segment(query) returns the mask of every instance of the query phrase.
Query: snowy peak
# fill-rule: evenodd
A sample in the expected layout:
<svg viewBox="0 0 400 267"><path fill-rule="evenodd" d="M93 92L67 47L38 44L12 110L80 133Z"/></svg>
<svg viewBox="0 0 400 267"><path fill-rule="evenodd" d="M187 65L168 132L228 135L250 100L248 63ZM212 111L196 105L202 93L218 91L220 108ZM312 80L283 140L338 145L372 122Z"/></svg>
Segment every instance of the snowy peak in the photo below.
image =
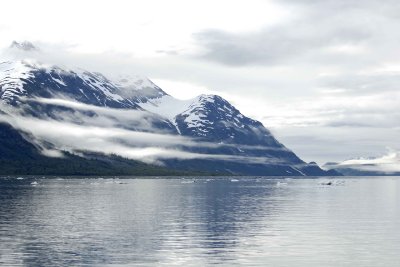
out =
<svg viewBox="0 0 400 267"><path fill-rule="evenodd" d="M227 122L233 122L237 127L241 127L244 125L238 125L243 115L227 101L221 97L216 95L200 95L189 106L187 110L180 114L180 115L185 117L185 121L188 125L189 128L197 127L199 123L207 123L207 118L212 116L216 119L223 120Z"/></svg>
<svg viewBox="0 0 400 267"><path fill-rule="evenodd" d="M231 117L237 115L238 111L234 108L225 100L218 96L214 95L200 95L189 105L188 109L181 113L177 118L181 125L187 129L184 130L190 130L194 135L201 136L206 136L209 131L214 127L214 123L218 121L226 121L227 117Z"/></svg>
<svg viewBox="0 0 400 267"><path fill-rule="evenodd" d="M216 95L200 95L189 105L187 109L175 117L175 123L183 135L198 137L211 141L222 143L231 143L251 145L263 145L283 147L260 122L251 119L243 115L233 106L227 101L221 97Z"/></svg>
<svg viewBox="0 0 400 267"><path fill-rule="evenodd" d="M24 51L36 51L39 49L30 42L26 41L21 42L13 41L11 45L10 46L11 49L16 49Z"/></svg>

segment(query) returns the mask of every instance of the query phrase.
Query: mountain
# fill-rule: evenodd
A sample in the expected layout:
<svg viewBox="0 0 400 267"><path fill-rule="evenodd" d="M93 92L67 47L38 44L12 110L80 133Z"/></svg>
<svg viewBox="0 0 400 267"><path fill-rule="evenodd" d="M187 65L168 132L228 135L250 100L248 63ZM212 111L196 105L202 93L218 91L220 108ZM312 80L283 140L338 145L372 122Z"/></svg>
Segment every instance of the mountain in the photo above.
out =
<svg viewBox="0 0 400 267"><path fill-rule="evenodd" d="M2 120L8 122L19 133L23 133L24 146L16 149L14 154L8 154L9 160L25 160L21 155L29 154L34 150L43 157L58 157L59 161L78 158L84 161L90 159L90 155L100 155L104 159L114 153L134 162L138 160L160 165L168 169L225 174L250 175L288 175L293 176L316 175L339 175L334 171L324 171L314 163L306 163L273 137L270 131L259 122L245 116L225 99L216 95L202 95L190 100L179 100L169 95L147 78L133 75L125 75L109 78L99 73L78 69L72 69L39 62L33 59L19 59L0 62L0 109L3 115ZM12 48L30 51L28 43L13 43ZM53 132L63 127L67 130L58 132L58 138ZM13 143L7 143L7 134L3 141L12 147ZM6 131L3 126L0 131Z"/></svg>

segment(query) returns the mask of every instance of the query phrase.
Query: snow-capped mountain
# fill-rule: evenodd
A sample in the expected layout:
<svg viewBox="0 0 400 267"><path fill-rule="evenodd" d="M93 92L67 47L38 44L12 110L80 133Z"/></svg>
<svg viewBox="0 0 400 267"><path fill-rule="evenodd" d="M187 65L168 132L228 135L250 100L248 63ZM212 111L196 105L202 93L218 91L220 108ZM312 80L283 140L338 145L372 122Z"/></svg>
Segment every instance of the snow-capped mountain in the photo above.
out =
<svg viewBox="0 0 400 267"><path fill-rule="evenodd" d="M174 135L177 140L176 155L185 155L185 157L161 156L158 162L169 167L223 173L269 175L320 175L335 174L335 172L328 173L322 170L315 164L306 164L291 151L277 141L271 133L259 122L245 116L226 100L216 95L202 95L190 100L179 100L169 95L147 78L133 75L122 75L115 78L108 78L100 73L87 71L80 69L71 69L40 63L34 60L20 60L4 61L0 63L0 98L4 113L11 115L16 113L25 117L97 127L107 124L118 129L126 129L143 132L167 133L169 138ZM136 140L115 138L117 144L131 145ZM13 49L18 48L25 50L28 45L16 43L12 45ZM55 149L63 149L74 144L66 144L62 146L54 144ZM85 152L82 147L78 153ZM52 140L41 140L50 143ZM167 148L171 151L169 143Z"/></svg>

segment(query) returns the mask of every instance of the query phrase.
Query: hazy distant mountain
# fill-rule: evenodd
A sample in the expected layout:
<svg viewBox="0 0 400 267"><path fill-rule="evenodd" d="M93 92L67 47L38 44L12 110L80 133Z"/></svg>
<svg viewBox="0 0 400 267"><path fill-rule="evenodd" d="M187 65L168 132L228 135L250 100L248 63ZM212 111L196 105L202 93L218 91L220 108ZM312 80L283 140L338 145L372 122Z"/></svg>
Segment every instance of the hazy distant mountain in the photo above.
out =
<svg viewBox="0 0 400 267"><path fill-rule="evenodd" d="M400 156L398 152L392 152L380 157L358 158L350 159L339 163L333 162L329 162L324 165L324 168L330 170L336 170L344 175L351 176L400 176Z"/></svg>
<svg viewBox="0 0 400 267"><path fill-rule="evenodd" d="M190 100L178 100L169 95L147 78L136 76L121 76L114 78L108 78L102 74L78 69L69 69L37 62L31 59L8 60L0 63L0 97L3 120L10 120L13 126L19 128L14 118L53 122L84 127L110 127L130 131L135 134L144 133L159 134L158 143L163 143L163 135L170 139L167 151L174 151L182 157L162 156L154 161L168 168L219 173L227 173L247 175L337 175L335 171L328 172L321 169L314 163L307 164L274 138L270 131L259 122L245 116L227 101L216 95L202 95ZM22 159L28 150L36 149L43 154L43 142L51 147L51 151L69 151L68 155L85 159L92 151L85 144L80 146L69 140L61 144L55 139L34 136L33 126L22 139L34 145L30 146L26 144L12 153L12 159ZM139 138L136 143L134 138L124 139L130 132L123 132L123 137L113 139L116 145L146 149ZM36 50L35 46L29 43L12 43L12 49L21 49L25 51ZM14 140L7 141L7 134L1 142L12 145ZM175 143L174 135L178 143L173 148L170 143ZM124 150L122 156L128 157Z"/></svg>
<svg viewBox="0 0 400 267"><path fill-rule="evenodd" d="M11 45L10 46L11 49L16 49L26 51L31 51L38 50L32 43L27 41L21 42L19 42L13 41Z"/></svg>

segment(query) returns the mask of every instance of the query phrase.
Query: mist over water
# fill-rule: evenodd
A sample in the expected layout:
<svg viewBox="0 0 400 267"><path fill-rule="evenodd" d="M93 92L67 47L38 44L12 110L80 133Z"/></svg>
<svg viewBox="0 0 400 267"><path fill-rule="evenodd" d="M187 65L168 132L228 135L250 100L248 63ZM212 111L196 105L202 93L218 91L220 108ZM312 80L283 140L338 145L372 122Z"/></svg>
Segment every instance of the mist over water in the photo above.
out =
<svg viewBox="0 0 400 267"><path fill-rule="evenodd" d="M155 266L204 266L218 264L225 266L251 265L256 266L398 266L400 241L400 177L343 178L333 179L331 185L326 185L328 178L312 179L231 178L178 179L45 179L8 177L0 179L0 266Z"/></svg>

